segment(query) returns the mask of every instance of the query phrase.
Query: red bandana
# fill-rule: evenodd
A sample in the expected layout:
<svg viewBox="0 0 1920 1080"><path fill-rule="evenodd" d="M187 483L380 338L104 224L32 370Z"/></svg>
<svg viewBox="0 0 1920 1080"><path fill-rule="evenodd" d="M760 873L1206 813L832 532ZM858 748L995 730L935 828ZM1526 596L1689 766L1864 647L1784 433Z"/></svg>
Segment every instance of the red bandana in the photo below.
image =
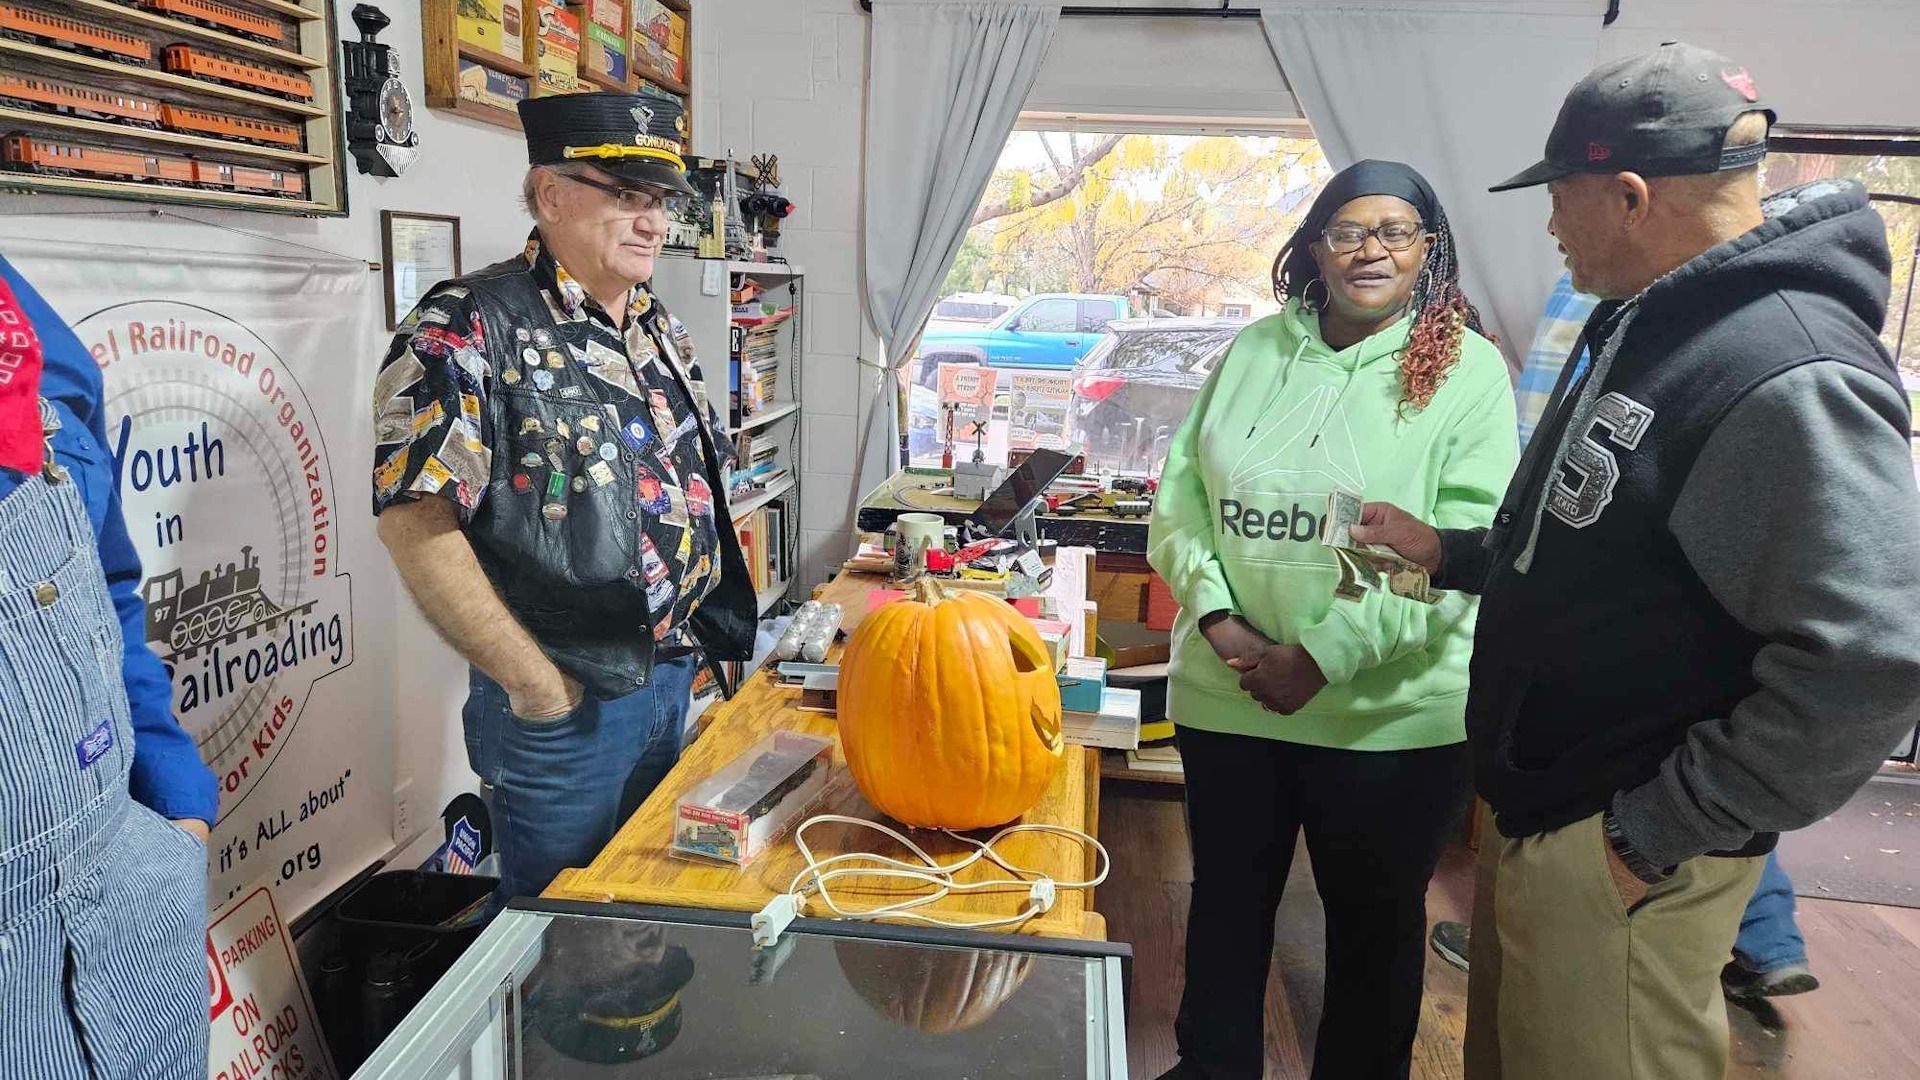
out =
<svg viewBox="0 0 1920 1080"><path fill-rule="evenodd" d="M44 463L45 436L39 406L39 389L43 359L41 344L26 315L4 278L0 278L0 466L31 474L40 472Z"/></svg>

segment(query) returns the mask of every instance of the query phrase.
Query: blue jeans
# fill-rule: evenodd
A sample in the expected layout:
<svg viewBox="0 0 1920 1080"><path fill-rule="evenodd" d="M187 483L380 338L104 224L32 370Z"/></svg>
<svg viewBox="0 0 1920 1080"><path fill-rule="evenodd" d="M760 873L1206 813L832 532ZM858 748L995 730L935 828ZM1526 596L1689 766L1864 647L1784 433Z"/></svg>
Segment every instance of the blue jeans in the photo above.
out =
<svg viewBox="0 0 1920 1080"><path fill-rule="evenodd" d="M1776 851L1768 855L1760 882L1744 914L1734 948L1741 965L1760 974L1795 965L1805 965L1807 961L1804 941L1795 921L1795 896L1792 882L1781 866Z"/></svg>
<svg viewBox="0 0 1920 1080"><path fill-rule="evenodd" d="M696 659L688 656L655 664L647 685L610 702L587 696L575 710L557 721L531 722L513 715L505 690L476 669L470 672L470 694L462 714L469 758L473 770L493 788L491 813L502 878L499 900L540 894L561 870L588 865L673 766L678 757Z"/></svg>

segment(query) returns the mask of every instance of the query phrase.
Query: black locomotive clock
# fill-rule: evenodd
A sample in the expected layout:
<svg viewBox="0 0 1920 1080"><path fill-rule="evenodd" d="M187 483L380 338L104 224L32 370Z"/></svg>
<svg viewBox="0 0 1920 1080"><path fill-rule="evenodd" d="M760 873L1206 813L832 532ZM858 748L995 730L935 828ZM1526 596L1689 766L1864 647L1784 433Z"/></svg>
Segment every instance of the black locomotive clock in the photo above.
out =
<svg viewBox="0 0 1920 1080"><path fill-rule="evenodd" d="M361 41L343 43L346 88L350 108L345 121L348 147L362 172L378 176L397 177L409 167L418 154L419 137L413 126L413 104L398 74L397 60L391 47L375 43L375 36L392 22L378 7L364 3L356 5L350 15L361 32Z"/></svg>

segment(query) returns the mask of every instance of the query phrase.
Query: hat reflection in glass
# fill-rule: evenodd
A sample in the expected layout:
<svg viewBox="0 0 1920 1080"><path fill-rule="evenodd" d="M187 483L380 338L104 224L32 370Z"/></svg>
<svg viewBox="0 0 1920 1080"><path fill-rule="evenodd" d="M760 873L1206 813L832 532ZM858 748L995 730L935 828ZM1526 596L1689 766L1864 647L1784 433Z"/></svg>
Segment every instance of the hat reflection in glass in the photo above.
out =
<svg viewBox="0 0 1920 1080"><path fill-rule="evenodd" d="M532 98L519 102L518 110L528 145L529 170L522 187L525 206L536 221L543 242L563 267L610 313L615 312L629 287L649 280L666 233L668 217L680 201L694 194L678 142L658 132L674 130L676 117L663 115L676 107L648 95L604 92Z"/></svg>
<svg viewBox="0 0 1920 1080"><path fill-rule="evenodd" d="M1703 248L1696 233L1758 212L1759 167L1767 152L1767 135L1775 118L1747 69L1721 54L1680 42L1668 42L1651 51L1600 66L1574 86L1563 103L1540 162L1491 189L1497 192L1547 183L1555 207L1548 227L1559 243L1577 289L1609 299L1629 298Z"/></svg>
<svg viewBox="0 0 1920 1080"><path fill-rule="evenodd" d="M549 1046L575 1060L603 1064L637 1061L665 1051L677 1039L683 1024L682 990L694 979L695 966L686 948L671 943L662 924L599 919L561 919L553 922L546 939L546 956L527 998L532 1027Z"/></svg>

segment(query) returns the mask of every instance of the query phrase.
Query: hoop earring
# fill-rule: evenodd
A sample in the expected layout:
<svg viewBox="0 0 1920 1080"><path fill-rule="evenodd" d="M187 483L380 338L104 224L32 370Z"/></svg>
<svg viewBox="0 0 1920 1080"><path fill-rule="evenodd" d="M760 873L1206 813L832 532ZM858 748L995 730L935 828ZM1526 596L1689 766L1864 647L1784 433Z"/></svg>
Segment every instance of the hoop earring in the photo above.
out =
<svg viewBox="0 0 1920 1080"><path fill-rule="evenodd" d="M1301 302L1304 307L1308 307L1315 311L1320 311L1330 304L1330 290L1323 278L1315 278L1304 287L1301 292ZM1322 288L1323 296L1323 301L1317 303L1310 300L1311 290L1314 285L1318 285Z"/></svg>

